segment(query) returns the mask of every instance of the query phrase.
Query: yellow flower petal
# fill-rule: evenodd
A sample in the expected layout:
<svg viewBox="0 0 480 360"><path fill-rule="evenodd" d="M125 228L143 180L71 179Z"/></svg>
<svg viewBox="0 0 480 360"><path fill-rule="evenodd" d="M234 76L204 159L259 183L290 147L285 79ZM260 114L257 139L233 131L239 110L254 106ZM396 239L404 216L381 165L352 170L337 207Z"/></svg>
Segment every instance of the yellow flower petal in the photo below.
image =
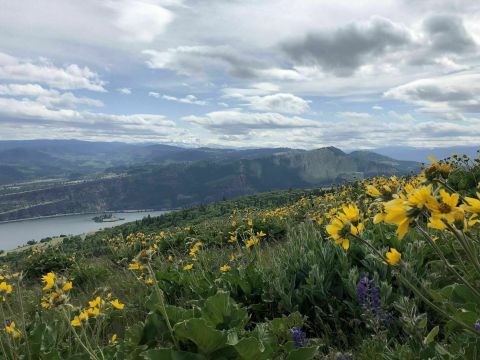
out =
<svg viewBox="0 0 480 360"><path fill-rule="evenodd" d="M393 266L398 264L400 262L401 258L401 253L396 250L395 248L391 248L390 251L389 251L386 253L387 263Z"/></svg>

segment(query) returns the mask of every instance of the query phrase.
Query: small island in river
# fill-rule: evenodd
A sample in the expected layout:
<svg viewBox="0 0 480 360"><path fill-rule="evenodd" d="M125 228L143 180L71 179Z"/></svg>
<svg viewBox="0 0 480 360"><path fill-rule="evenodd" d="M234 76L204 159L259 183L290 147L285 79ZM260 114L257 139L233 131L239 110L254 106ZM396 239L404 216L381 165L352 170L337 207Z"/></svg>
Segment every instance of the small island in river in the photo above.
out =
<svg viewBox="0 0 480 360"><path fill-rule="evenodd" d="M103 214L93 217L92 220L98 223L105 222L112 222L121 221L125 219L116 217L114 214L109 213L104 213L106 214Z"/></svg>

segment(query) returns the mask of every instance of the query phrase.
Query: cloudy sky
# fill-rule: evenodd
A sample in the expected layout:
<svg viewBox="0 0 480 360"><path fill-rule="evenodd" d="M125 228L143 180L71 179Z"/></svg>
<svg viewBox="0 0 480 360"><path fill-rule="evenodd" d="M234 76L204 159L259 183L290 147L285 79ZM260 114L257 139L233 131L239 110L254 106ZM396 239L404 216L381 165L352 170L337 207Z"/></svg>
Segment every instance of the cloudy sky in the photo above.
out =
<svg viewBox="0 0 480 360"><path fill-rule="evenodd" d="M480 2L464 0L387 0L381 1L321 0L45 0L0 1L0 139L67 138L108 141L153 142L199 146L257 147L284 146L310 148L333 145L344 149L371 148L393 145L429 146L480 145Z"/></svg>

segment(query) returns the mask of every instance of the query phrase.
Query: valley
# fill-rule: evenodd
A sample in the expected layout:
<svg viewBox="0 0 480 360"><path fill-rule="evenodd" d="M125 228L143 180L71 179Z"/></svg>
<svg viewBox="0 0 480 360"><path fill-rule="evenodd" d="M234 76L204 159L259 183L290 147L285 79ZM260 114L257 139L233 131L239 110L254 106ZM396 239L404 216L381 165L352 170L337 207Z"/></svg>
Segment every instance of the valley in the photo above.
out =
<svg viewBox="0 0 480 360"><path fill-rule="evenodd" d="M75 141L77 156L73 156L72 144L68 144L60 153L59 158L70 151L71 163L88 161L92 162L99 157L99 153L88 153L86 149L95 148L102 149L109 159L117 159L116 166L107 168L105 163L94 172L90 169L82 174L73 174L58 160L55 170L59 177L1 185L0 190L0 221L7 221L63 214L142 209L164 210L189 207L261 192L294 188L311 188L328 186L379 175L406 175L419 172L420 163L408 161L400 161L368 151L356 151L348 154L332 146L309 151L293 149L253 149L249 150L193 149L162 146L125 145L128 151L118 144L93 146L87 142L82 147ZM59 143L53 142L55 146L43 144L44 152L58 150ZM34 166L24 161L22 166ZM124 153L123 161L119 160Z"/></svg>

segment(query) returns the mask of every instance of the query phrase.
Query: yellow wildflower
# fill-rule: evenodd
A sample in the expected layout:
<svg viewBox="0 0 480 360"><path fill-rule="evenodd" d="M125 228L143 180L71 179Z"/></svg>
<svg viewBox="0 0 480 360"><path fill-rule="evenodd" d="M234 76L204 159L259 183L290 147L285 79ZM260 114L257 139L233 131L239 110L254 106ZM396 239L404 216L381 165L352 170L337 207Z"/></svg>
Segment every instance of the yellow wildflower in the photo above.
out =
<svg viewBox="0 0 480 360"><path fill-rule="evenodd" d="M188 264L184 266L183 269L184 271L188 271L192 269L193 268L193 264Z"/></svg>
<svg viewBox="0 0 480 360"><path fill-rule="evenodd" d="M141 271L144 270L144 266L143 265L138 263L138 262L135 261L130 264L129 265L128 269L131 270L137 270Z"/></svg>
<svg viewBox="0 0 480 360"><path fill-rule="evenodd" d="M406 234L413 219L410 215L410 208L407 202L402 198L398 198L390 201L384 204L385 214L383 220L385 223L397 225L397 230L396 232L397 236L400 240L403 239Z"/></svg>
<svg viewBox="0 0 480 360"><path fill-rule="evenodd" d="M89 306L92 308L100 306L102 303L103 305L103 301L100 296L97 296L94 300L90 301L89 302Z"/></svg>
<svg viewBox="0 0 480 360"><path fill-rule="evenodd" d="M0 293L4 293L8 294L12 293L13 289L12 285L9 284L5 281L4 281L0 283Z"/></svg>
<svg viewBox="0 0 480 360"><path fill-rule="evenodd" d="M445 230L447 227L445 223L452 224L456 221L463 221L464 217L463 209L457 206L460 197L459 194L450 194L442 188L440 191L441 203L435 199L427 205L432 214L431 218L429 220L428 227L440 230Z"/></svg>
<svg viewBox="0 0 480 360"><path fill-rule="evenodd" d="M75 316L73 320L71 320L70 324L75 327L77 327L81 326L81 322L78 316Z"/></svg>
<svg viewBox="0 0 480 360"><path fill-rule="evenodd" d="M42 298L41 304L42 308L47 309L48 309L52 306L51 305L48 300L47 298Z"/></svg>
<svg viewBox="0 0 480 360"><path fill-rule="evenodd" d="M66 291L70 291L73 287L73 284L70 280L68 283L67 281L63 287L63 291L68 292Z"/></svg>
<svg viewBox="0 0 480 360"><path fill-rule="evenodd" d="M230 266L226 264L222 266L221 265L220 270L221 272L225 273L231 270L231 266Z"/></svg>
<svg viewBox="0 0 480 360"><path fill-rule="evenodd" d="M356 205L342 206L342 212L338 213L330 222L326 227L326 231L332 238L336 244L341 244L345 250L349 249L350 243L348 236L351 235L357 236L360 233L364 231L364 227L363 223L360 223L360 212Z"/></svg>
<svg viewBox="0 0 480 360"><path fill-rule="evenodd" d="M246 248L248 249L259 243L259 239L255 237L253 237L249 239L246 244Z"/></svg>
<svg viewBox="0 0 480 360"><path fill-rule="evenodd" d="M375 197L380 197L382 195L381 193L375 186L371 185L367 185L366 190L367 190L367 194L371 196L377 198Z"/></svg>
<svg viewBox="0 0 480 360"><path fill-rule="evenodd" d="M430 181L439 175L443 177L443 178L447 178L452 168L453 167L449 164L444 162L440 162L433 156L429 156L428 158L432 163L429 167L424 170L425 175Z"/></svg>
<svg viewBox="0 0 480 360"><path fill-rule="evenodd" d="M79 315L79 319L82 321L84 321L88 320L89 316L88 310L86 310L82 311Z"/></svg>
<svg viewBox="0 0 480 360"><path fill-rule="evenodd" d="M477 193L477 195L478 199L477 199L470 197L465 197L465 203L461 207L466 211L473 214L480 214L480 193Z"/></svg>
<svg viewBox="0 0 480 360"><path fill-rule="evenodd" d="M87 310L87 314L90 316L94 316L95 317L99 315L100 313L100 309L97 307L92 307Z"/></svg>
<svg viewBox="0 0 480 360"><path fill-rule="evenodd" d="M408 199L409 205L414 206L420 210L433 205L431 204L435 202L435 198L432 196L431 191L431 186L423 186L419 188L414 190L413 192L408 195Z"/></svg>
<svg viewBox="0 0 480 360"><path fill-rule="evenodd" d="M7 321L7 326L6 324L5 329L6 333L11 335L15 338L19 338L21 336L21 332L16 329L16 325L14 321Z"/></svg>
<svg viewBox="0 0 480 360"><path fill-rule="evenodd" d="M48 290L52 289L55 283L55 273L51 272L50 272L47 274L42 276L42 281L44 284L43 290Z"/></svg>
<svg viewBox="0 0 480 360"><path fill-rule="evenodd" d="M401 253L396 250L395 248L391 248L390 251L386 252L386 256L387 260L386 260L389 265L394 266L396 265L400 262L401 258Z"/></svg>
<svg viewBox="0 0 480 360"><path fill-rule="evenodd" d="M125 305L121 303L118 299L116 299L110 302L110 303L114 308L118 310L122 310L123 309Z"/></svg>
<svg viewBox="0 0 480 360"><path fill-rule="evenodd" d="M435 206L436 199L431 195L431 186L423 186L417 189L410 184L404 188L407 191L408 195L399 197L383 204L385 212L384 223L393 224L397 226L397 236L400 240L404 238L411 224L416 216L426 209Z"/></svg>

